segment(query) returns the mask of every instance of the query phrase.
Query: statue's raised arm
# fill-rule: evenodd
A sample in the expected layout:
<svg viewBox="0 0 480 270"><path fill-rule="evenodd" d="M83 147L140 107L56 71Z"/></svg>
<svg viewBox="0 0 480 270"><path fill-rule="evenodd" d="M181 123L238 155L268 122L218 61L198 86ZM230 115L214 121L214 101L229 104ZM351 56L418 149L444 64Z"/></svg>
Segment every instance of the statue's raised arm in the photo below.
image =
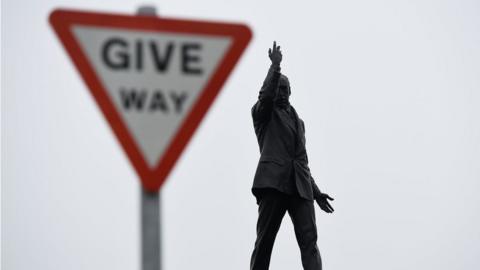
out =
<svg viewBox="0 0 480 270"><path fill-rule="evenodd" d="M280 65L283 56L280 50L280 46L277 46L275 40L273 43L273 47L268 49L268 55L271 61L271 64L266 77L260 90L257 102L252 109L252 115L255 121L265 121L269 119L270 114L273 107L273 103L278 91L278 85L281 74L280 71L281 70Z"/></svg>

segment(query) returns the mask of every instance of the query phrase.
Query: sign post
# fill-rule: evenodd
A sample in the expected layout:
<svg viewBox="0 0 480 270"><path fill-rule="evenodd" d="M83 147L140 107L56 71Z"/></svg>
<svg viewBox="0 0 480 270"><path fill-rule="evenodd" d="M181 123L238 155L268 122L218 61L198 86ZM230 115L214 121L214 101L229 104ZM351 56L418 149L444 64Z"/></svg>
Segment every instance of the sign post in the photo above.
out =
<svg viewBox="0 0 480 270"><path fill-rule="evenodd" d="M59 9L52 12L49 17L51 25L69 55L136 171L142 183L141 206L142 270L157 270L161 268L160 251L160 200L159 191L172 169L251 39L252 34L249 28L243 24L157 17L154 7L140 7L136 16Z"/></svg>
<svg viewBox="0 0 480 270"><path fill-rule="evenodd" d="M141 236L142 270L157 270L161 269L161 224L160 220L161 216L160 211L160 192L150 192L142 188L141 199Z"/></svg>
<svg viewBox="0 0 480 270"><path fill-rule="evenodd" d="M142 270L161 270L162 266L161 257L161 205L161 191L155 192L151 192L142 187L141 190L141 250ZM156 16L156 8L149 6L141 6L137 11L138 16Z"/></svg>

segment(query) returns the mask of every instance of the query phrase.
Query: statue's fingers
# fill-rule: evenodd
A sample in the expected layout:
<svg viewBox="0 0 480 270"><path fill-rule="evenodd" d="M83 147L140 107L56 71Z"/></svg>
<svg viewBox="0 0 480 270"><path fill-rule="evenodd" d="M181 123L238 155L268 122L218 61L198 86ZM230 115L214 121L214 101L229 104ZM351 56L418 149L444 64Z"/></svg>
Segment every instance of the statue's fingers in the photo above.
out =
<svg viewBox="0 0 480 270"><path fill-rule="evenodd" d="M327 200L328 199L332 201L335 199L331 197L327 194L326 198L327 196Z"/></svg>
<svg viewBox="0 0 480 270"><path fill-rule="evenodd" d="M327 202L326 203L327 207L329 208L331 212L334 212L334 210L332 206Z"/></svg>
<svg viewBox="0 0 480 270"><path fill-rule="evenodd" d="M273 44L273 49L275 52L276 48L276 41L274 41Z"/></svg>
<svg viewBox="0 0 480 270"><path fill-rule="evenodd" d="M268 52L269 56L271 56L272 52L272 51L271 47Z"/></svg>
<svg viewBox="0 0 480 270"><path fill-rule="evenodd" d="M332 212L331 211L326 205L322 203L320 206L320 208L324 211L328 213Z"/></svg>

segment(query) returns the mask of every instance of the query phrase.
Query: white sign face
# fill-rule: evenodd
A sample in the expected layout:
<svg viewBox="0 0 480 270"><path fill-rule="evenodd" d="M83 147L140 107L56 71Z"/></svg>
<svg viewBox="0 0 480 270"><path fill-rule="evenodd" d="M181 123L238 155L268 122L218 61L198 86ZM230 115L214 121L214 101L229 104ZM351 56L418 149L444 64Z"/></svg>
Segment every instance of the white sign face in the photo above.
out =
<svg viewBox="0 0 480 270"><path fill-rule="evenodd" d="M155 167L199 96L231 45L232 39L227 36L223 37L163 32L154 32L102 27L95 26L73 25L72 32L82 50L130 132L137 146L151 168Z"/></svg>

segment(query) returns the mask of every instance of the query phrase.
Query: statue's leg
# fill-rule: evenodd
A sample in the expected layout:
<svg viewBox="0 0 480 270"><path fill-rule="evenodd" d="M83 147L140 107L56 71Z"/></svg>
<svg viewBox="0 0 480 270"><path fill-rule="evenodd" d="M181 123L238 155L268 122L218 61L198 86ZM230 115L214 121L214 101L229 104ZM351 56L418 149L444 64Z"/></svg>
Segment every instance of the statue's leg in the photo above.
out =
<svg viewBox="0 0 480 270"><path fill-rule="evenodd" d="M287 201L285 195L275 190L269 189L262 193L259 202L259 214L257 224L257 237L251 259L250 268L252 270L267 270L269 266L271 254L274 242L282 220L286 212Z"/></svg>
<svg viewBox="0 0 480 270"><path fill-rule="evenodd" d="M288 211L294 226L295 233L301 252L302 265L305 270L322 270L322 264L320 254L316 243L317 241L317 232L315 220L315 214L313 201L303 199L294 195L289 199Z"/></svg>

